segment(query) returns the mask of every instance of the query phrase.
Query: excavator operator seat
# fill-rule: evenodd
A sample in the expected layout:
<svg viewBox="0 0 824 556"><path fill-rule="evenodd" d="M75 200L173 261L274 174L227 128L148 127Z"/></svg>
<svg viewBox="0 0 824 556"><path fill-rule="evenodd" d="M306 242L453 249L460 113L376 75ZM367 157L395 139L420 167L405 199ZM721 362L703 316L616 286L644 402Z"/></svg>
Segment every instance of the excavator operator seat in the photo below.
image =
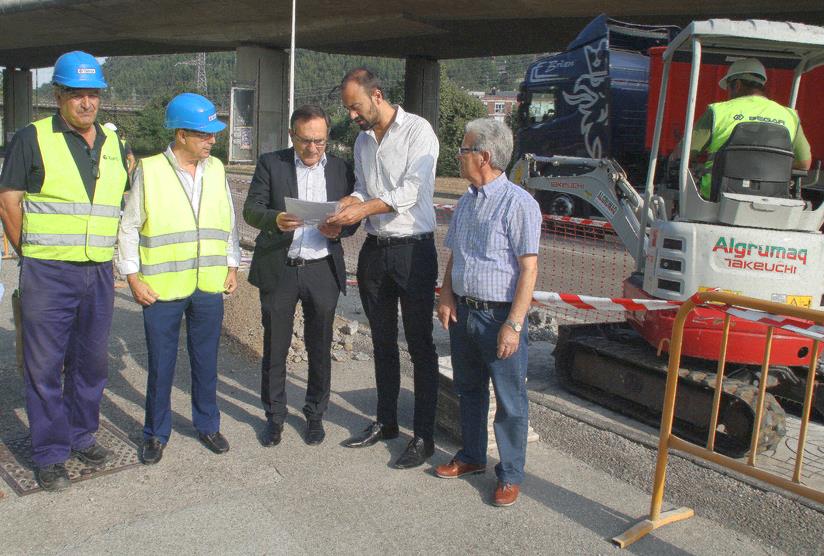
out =
<svg viewBox="0 0 824 556"><path fill-rule="evenodd" d="M715 153L711 177L711 201L719 202L722 193L729 193L779 198L789 198L793 160L794 156L789 133L786 127L778 124L762 122L742 122L736 126L725 144Z"/></svg>

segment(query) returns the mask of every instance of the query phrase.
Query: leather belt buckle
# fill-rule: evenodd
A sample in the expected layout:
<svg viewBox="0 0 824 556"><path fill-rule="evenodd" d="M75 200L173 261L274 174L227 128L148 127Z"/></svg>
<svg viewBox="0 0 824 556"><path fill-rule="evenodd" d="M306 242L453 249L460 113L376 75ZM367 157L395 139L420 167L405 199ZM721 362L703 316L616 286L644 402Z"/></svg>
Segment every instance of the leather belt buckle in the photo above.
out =
<svg viewBox="0 0 824 556"><path fill-rule="evenodd" d="M306 266L307 262L307 260L303 258L299 257L295 258L287 258L287 266L294 267L302 267Z"/></svg>

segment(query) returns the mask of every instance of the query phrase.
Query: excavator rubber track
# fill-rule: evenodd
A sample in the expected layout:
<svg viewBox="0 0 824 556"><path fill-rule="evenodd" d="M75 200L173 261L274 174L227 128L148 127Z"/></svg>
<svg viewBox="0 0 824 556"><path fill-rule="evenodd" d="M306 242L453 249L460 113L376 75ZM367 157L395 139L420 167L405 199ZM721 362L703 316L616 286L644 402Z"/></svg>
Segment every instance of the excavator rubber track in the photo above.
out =
<svg viewBox="0 0 824 556"><path fill-rule="evenodd" d="M554 354L557 378L568 391L613 410L657 427L660 423L667 375L668 357L658 357L651 346L632 329L625 325L607 324L561 326ZM706 445L716 377L714 362L682 359L676 402L676 413L672 431L678 436L699 445ZM757 387L741 381L725 378L723 386L715 445L716 451L734 458L744 457L749 451L758 395ZM786 434L786 421L784 411L773 395L767 394L759 439L758 452L774 449Z"/></svg>

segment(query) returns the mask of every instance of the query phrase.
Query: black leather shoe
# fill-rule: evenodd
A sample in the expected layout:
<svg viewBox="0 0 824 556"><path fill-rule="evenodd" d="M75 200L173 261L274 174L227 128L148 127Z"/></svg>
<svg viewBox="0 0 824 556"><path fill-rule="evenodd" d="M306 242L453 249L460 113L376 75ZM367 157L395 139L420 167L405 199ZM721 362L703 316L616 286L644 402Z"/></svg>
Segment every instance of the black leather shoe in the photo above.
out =
<svg viewBox="0 0 824 556"><path fill-rule="evenodd" d="M309 419L307 422L305 434L305 442L309 445L317 445L322 443L325 437L325 433L321 419Z"/></svg>
<svg viewBox="0 0 824 556"><path fill-rule="evenodd" d="M397 425L383 425L377 421L374 422L361 433L352 437L344 442L343 446L351 448L361 448L371 446L380 440L390 440L398 437L399 431Z"/></svg>
<svg viewBox="0 0 824 556"><path fill-rule="evenodd" d="M265 447L270 447L278 445L281 441L283 428L283 424L268 421L266 430L263 433L261 437L261 444Z"/></svg>
<svg viewBox="0 0 824 556"><path fill-rule="evenodd" d="M405 450L395 463L395 468L402 469L413 468L421 465L430 457L434 454L434 441L421 438L416 436L408 444Z"/></svg>
<svg viewBox="0 0 824 556"><path fill-rule="evenodd" d="M156 464L161 460L163 452L165 446L159 438L155 437L151 437L143 441L141 457L142 462L147 465Z"/></svg>
<svg viewBox="0 0 824 556"><path fill-rule="evenodd" d="M38 483L43 490L53 492L67 489L70 485L68 474L63 464L54 464L41 467L35 468L35 476Z"/></svg>
<svg viewBox="0 0 824 556"><path fill-rule="evenodd" d="M108 461L112 454L112 452L95 443L91 446L82 450L72 450L72 454L85 464L92 466L103 466Z"/></svg>
<svg viewBox="0 0 824 556"><path fill-rule="evenodd" d="M199 440L210 450L217 454L222 454L228 452L230 447L228 442L218 430L217 432L210 434L199 433L198 436Z"/></svg>

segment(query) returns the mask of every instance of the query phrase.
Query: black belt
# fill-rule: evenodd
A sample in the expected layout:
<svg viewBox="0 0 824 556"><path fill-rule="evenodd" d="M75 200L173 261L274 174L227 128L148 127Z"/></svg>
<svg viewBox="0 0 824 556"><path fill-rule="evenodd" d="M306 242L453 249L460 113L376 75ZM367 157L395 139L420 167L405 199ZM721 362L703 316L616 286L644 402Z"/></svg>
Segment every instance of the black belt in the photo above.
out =
<svg viewBox="0 0 824 556"><path fill-rule="evenodd" d="M434 238L434 233L425 233L406 236L377 236L370 234L367 235L367 240L377 243L377 245L381 246L402 245L424 240L429 240Z"/></svg>
<svg viewBox="0 0 824 556"><path fill-rule="evenodd" d="M327 256L322 258L316 259L305 259L301 257L293 258L286 258L286 265L290 267L302 267L313 264L326 261L331 257Z"/></svg>
<svg viewBox="0 0 824 556"><path fill-rule="evenodd" d="M502 308L507 308L511 306L511 302L489 301L482 300L471 297L456 296L459 303L464 304L473 309L478 310L486 310Z"/></svg>

